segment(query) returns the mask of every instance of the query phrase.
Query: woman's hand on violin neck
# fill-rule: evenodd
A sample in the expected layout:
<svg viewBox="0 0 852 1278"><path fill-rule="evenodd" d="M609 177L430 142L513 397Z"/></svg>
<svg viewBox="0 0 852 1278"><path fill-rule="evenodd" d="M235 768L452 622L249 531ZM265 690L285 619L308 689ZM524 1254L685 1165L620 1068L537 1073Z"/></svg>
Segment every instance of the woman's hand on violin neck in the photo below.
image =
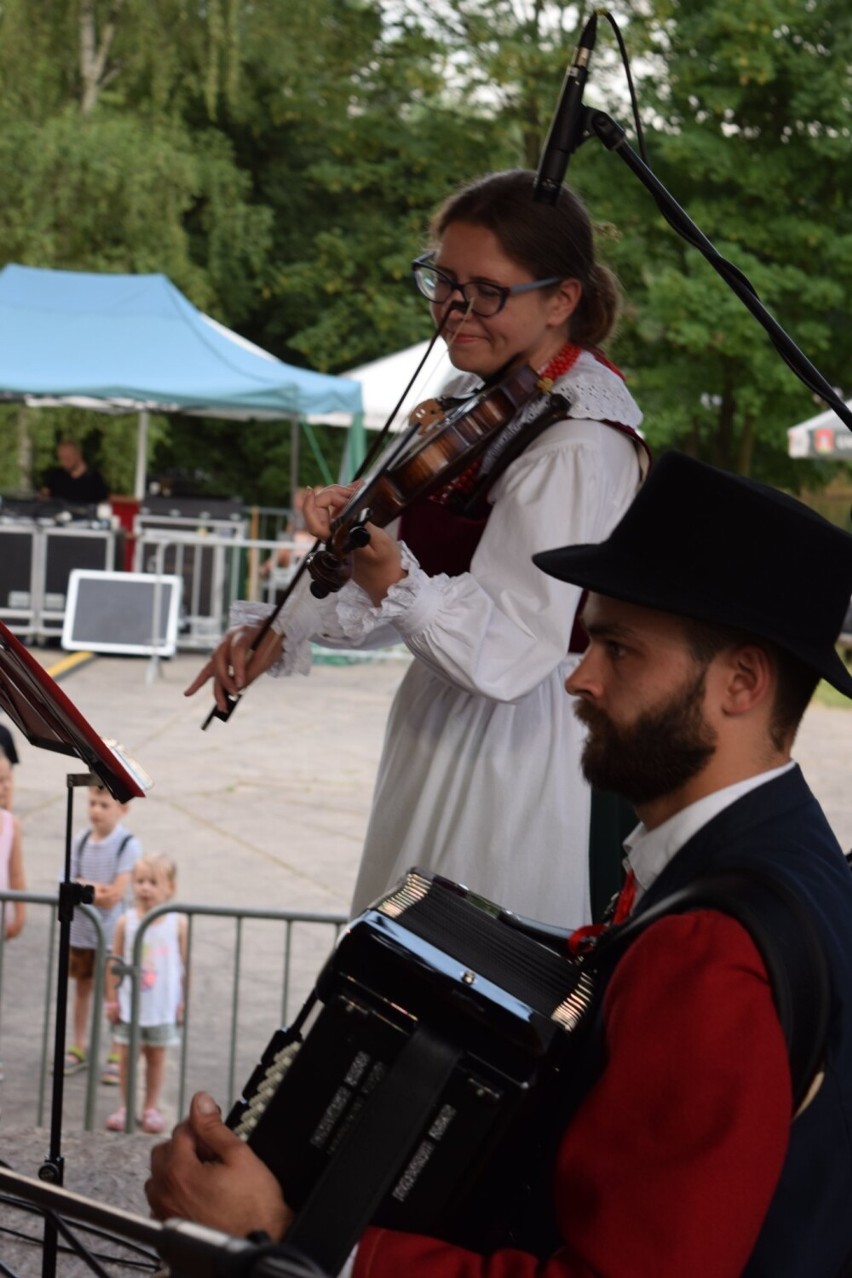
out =
<svg viewBox="0 0 852 1278"><path fill-rule="evenodd" d="M280 657L283 645L282 637L273 630L268 630L261 640L256 651L252 648L261 626L252 626L241 626L227 632L210 659L186 689L184 695L191 696L211 678L214 682L214 698L218 707L223 710L227 709L228 698L237 696Z"/></svg>
<svg viewBox="0 0 852 1278"><path fill-rule="evenodd" d="M365 526L371 537L367 545L351 552L352 578L368 595L375 607L380 605L390 587L406 575L402 565L398 543L380 528L368 522ZM332 525L337 516L347 505L360 488L359 484L329 486L321 489L307 491L303 507L306 526L314 536L326 543L332 534Z"/></svg>
<svg viewBox="0 0 852 1278"><path fill-rule="evenodd" d="M331 526L335 518L346 506L361 485L354 483L347 485L332 485L319 489L307 488L305 493L302 511L306 528L316 538L326 542L331 534Z"/></svg>

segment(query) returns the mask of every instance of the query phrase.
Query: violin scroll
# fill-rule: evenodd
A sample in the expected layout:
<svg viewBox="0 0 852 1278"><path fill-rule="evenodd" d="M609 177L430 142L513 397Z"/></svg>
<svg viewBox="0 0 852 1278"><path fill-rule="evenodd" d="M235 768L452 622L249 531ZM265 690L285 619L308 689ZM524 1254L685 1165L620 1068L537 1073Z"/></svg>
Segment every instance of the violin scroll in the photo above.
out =
<svg viewBox="0 0 852 1278"><path fill-rule="evenodd" d="M311 554L306 561L307 569L312 579L310 586L311 593L315 598L324 599L331 593L339 591L351 577L352 573L351 557L340 558L332 552L324 549Z"/></svg>

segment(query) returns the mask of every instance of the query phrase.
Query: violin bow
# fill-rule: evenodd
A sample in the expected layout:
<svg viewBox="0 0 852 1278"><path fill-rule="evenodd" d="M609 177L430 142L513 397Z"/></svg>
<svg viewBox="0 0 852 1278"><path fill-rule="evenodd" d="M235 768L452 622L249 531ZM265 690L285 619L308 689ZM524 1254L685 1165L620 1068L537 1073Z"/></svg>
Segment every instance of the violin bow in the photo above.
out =
<svg viewBox="0 0 852 1278"><path fill-rule="evenodd" d="M391 424L395 419L433 350L449 315L449 309L439 323L423 355L398 400L358 468L353 478L353 482L361 478L377 456L390 430ZM309 552L305 554L275 607L263 621L246 656L248 662L270 629L288 601L307 568L310 557L323 545L322 539L317 539ZM226 693L226 705L223 710L215 702L201 726L205 732L215 718L226 723L230 718L241 698L241 693L235 696ZM419 428L419 423L413 423L409 430L402 432L398 447L386 462L386 466L406 447Z"/></svg>

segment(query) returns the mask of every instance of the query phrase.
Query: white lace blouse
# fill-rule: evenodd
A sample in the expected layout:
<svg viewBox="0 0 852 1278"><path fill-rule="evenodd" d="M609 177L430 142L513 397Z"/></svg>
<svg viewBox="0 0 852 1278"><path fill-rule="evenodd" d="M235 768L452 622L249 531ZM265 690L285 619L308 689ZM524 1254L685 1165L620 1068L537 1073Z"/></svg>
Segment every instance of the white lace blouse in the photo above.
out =
<svg viewBox="0 0 852 1278"><path fill-rule="evenodd" d="M534 552L567 544L601 541L624 512L641 482L645 456L630 438L601 424L609 420L637 427L642 415L620 378L586 352L555 387L571 401L567 417L546 429L499 477L487 497L493 508L468 572L455 577L426 575L404 543L401 550L407 574L376 608L354 582L321 602L312 597L304 580L274 624L286 640L279 671L308 673L311 638L326 645L372 646L401 640L415 656L391 708L353 904L358 912L414 864L440 873L521 914L570 928L589 920L588 834L590 797L578 767L582 733L563 683L580 658L567 652L580 590L545 575L529 562ZM259 619L266 610L256 605L238 605L233 621Z"/></svg>

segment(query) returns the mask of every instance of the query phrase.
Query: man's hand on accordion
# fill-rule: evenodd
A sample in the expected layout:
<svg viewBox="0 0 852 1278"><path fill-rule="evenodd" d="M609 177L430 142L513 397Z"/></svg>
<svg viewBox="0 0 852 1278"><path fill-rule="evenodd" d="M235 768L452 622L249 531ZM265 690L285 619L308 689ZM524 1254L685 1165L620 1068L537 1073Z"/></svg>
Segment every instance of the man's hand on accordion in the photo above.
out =
<svg viewBox="0 0 852 1278"><path fill-rule="evenodd" d="M284 1201L278 1181L262 1161L223 1123L219 1107L207 1093L199 1092L193 1097L188 1118L175 1127L171 1139L155 1146L151 1155L151 1176L146 1183L145 1190L152 1214L156 1219L181 1218L243 1237L254 1231L265 1231L273 1240L281 1241L292 1221L293 1213Z"/></svg>

